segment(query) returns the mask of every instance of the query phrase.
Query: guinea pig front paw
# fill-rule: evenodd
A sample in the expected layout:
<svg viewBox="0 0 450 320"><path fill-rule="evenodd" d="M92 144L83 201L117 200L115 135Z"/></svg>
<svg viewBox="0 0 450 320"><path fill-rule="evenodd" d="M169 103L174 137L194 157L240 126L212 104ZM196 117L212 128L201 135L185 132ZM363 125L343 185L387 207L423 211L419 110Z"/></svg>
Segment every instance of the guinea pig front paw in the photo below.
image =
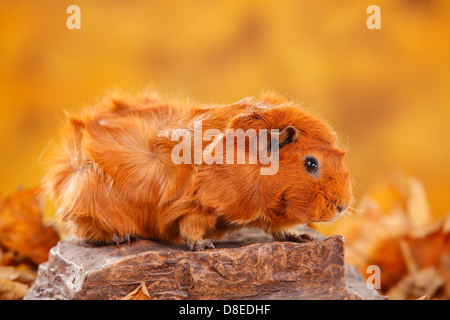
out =
<svg viewBox="0 0 450 320"><path fill-rule="evenodd" d="M204 240L197 241L193 241L187 240L187 242L186 242L188 246L191 251L201 251L207 249L215 249L215 248L211 240L207 239L202 239Z"/></svg>

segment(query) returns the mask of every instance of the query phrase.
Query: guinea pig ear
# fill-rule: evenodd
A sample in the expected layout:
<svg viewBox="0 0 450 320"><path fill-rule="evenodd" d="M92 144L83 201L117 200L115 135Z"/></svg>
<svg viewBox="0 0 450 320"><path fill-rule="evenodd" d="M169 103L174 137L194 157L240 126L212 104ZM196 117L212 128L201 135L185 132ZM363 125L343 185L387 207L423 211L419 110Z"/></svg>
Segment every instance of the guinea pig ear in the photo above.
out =
<svg viewBox="0 0 450 320"><path fill-rule="evenodd" d="M280 148L285 145L293 142L297 140L299 135L299 134L298 130L294 127L292 126L288 126L278 135L279 145Z"/></svg>

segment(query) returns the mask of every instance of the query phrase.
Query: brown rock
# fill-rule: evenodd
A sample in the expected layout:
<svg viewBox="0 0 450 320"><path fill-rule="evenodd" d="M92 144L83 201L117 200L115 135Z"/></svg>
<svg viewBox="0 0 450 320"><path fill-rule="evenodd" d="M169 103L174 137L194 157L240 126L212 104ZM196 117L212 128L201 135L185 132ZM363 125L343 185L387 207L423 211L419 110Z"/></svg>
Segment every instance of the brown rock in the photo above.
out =
<svg viewBox="0 0 450 320"><path fill-rule="evenodd" d="M377 299L382 298L375 292L368 289L362 279L353 268L344 265L344 238L336 236L306 244L269 241L257 235L258 242L216 242L216 249L197 252L190 252L184 247L144 240L140 240L129 246L124 244L120 248L114 245L104 246L96 246L74 239L59 242L50 252L49 261L40 265L37 280L25 299L117 299L128 298L141 287L145 297L152 299Z"/></svg>

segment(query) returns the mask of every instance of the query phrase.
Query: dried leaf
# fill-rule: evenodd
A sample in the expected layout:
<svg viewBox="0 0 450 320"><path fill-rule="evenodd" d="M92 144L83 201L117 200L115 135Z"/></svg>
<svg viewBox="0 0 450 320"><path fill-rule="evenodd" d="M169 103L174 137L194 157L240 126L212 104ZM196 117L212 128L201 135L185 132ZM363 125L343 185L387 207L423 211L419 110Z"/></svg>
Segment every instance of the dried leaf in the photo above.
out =
<svg viewBox="0 0 450 320"><path fill-rule="evenodd" d="M131 300L136 293L140 290L142 284L140 284L140 285L125 296L120 299L122 300Z"/></svg>
<svg viewBox="0 0 450 320"><path fill-rule="evenodd" d="M5 266L0 266L0 277L8 278L9 279L13 281L15 281L31 286L34 282L36 278L36 273L28 269L30 268L27 267L22 265L17 267Z"/></svg>
<svg viewBox="0 0 450 320"><path fill-rule="evenodd" d="M436 298L437 293L442 298L450 298L450 215L438 221L433 221L424 186L420 181L400 175L391 175L390 186L378 186L388 200L384 204L383 209L372 199L368 197L364 198L359 207L360 214L344 218L338 221L330 233L338 233L344 235L346 239L346 261L356 267L363 275L367 275L366 270L369 265L376 265L380 267L381 275L381 290L396 299L416 298L428 294L430 299ZM428 268L433 268L431 273ZM443 289L437 291L438 287Z"/></svg>
<svg viewBox="0 0 450 320"><path fill-rule="evenodd" d="M27 293L29 289L29 286L24 284L17 281L12 280L7 277L0 277L0 300L21 300Z"/></svg>
<svg viewBox="0 0 450 320"><path fill-rule="evenodd" d="M0 201L0 244L4 247L27 258L35 264L39 264L47 260L49 250L59 241L59 237L55 230L51 227L43 225L42 218L41 201L39 197L37 188L33 188L19 191L7 198Z"/></svg>
<svg viewBox="0 0 450 320"><path fill-rule="evenodd" d="M143 293L149 298L150 298L150 294L149 293L146 285L145 282L142 282L141 285Z"/></svg>
<svg viewBox="0 0 450 320"><path fill-rule="evenodd" d="M140 290L133 296L131 300L150 300L150 296L148 292L147 288L145 284L145 282L141 282L141 284L139 288Z"/></svg>
<svg viewBox="0 0 450 320"><path fill-rule="evenodd" d="M418 229L426 227L432 222L432 216L423 183L416 179L411 178L409 181L409 193L407 201L407 208L406 212L408 216L408 219L412 225L413 228Z"/></svg>
<svg viewBox="0 0 450 320"><path fill-rule="evenodd" d="M122 298L120 299L123 300L150 300L150 295L149 293L146 285L145 282L141 282L139 286Z"/></svg>
<svg viewBox="0 0 450 320"><path fill-rule="evenodd" d="M395 300L413 299L417 297L427 296L430 297L434 296L438 289L441 288L445 281L434 267L428 267L430 268L423 269L410 274L405 277L398 283L386 292L390 299Z"/></svg>
<svg viewBox="0 0 450 320"><path fill-rule="evenodd" d="M418 269L417 264L413 257L410 246L409 245L404 239L400 239L399 242L400 248L402 253L403 261L405 262L408 272L409 273L413 273L417 271Z"/></svg>

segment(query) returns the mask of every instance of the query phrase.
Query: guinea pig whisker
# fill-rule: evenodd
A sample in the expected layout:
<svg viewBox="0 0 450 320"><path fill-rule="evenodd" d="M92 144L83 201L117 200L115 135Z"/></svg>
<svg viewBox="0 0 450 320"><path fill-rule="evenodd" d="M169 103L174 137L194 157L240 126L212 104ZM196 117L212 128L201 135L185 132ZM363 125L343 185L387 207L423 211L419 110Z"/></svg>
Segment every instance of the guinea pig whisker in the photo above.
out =
<svg viewBox="0 0 450 320"><path fill-rule="evenodd" d="M363 211L352 206L350 206L347 210L347 212L346 212L348 216L356 216L362 213Z"/></svg>
<svg viewBox="0 0 450 320"><path fill-rule="evenodd" d="M308 199L312 190L313 186L311 186L308 193L307 197Z"/></svg>
<svg viewBox="0 0 450 320"><path fill-rule="evenodd" d="M351 209L347 209L346 213L345 211L346 216L351 216L351 217L355 216L355 214Z"/></svg>

